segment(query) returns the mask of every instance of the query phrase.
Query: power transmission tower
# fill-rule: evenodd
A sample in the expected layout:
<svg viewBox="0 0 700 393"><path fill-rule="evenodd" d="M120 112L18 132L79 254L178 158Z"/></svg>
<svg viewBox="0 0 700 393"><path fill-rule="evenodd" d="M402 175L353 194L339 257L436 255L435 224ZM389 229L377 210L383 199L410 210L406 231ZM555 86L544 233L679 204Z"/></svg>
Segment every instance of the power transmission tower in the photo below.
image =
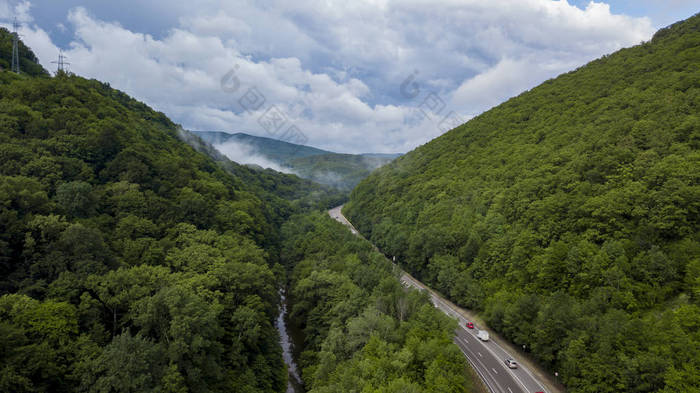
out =
<svg viewBox="0 0 700 393"><path fill-rule="evenodd" d="M59 51L58 59L57 61L53 61L50 63L57 64L57 73L64 72L65 72L66 65L70 65L70 63L65 61L68 58L62 54L62 50Z"/></svg>
<svg viewBox="0 0 700 393"><path fill-rule="evenodd" d="M19 74L20 73L19 54L19 32L18 34L19 25L15 17L13 24L13 31L12 36L13 44L12 57L12 61L11 70Z"/></svg>

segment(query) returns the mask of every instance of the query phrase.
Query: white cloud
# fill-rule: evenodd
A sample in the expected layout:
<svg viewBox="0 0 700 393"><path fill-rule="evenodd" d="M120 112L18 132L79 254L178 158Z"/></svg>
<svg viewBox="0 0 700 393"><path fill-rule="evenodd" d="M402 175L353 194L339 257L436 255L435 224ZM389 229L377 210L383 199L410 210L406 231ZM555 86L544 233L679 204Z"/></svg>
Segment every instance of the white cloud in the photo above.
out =
<svg viewBox="0 0 700 393"><path fill-rule="evenodd" d="M452 109L466 119L551 77L581 65L601 55L650 38L653 31L649 19L612 14L607 4L592 2L583 10L562 1L528 0L351 1L267 2L193 2L172 4L163 0L155 0L154 6L167 7L180 13L179 23L157 38L95 17L83 7L70 10L65 25L75 36L66 52L74 73L103 80L169 115L188 129L238 131L272 137L258 122L259 116L273 104L308 138L308 144L340 152L395 152L409 150L439 135L439 117ZM26 24L21 34L47 68L55 68L49 62L57 57L58 49L41 26ZM422 118L416 109L431 91L444 100L445 110L431 119ZM260 110L245 111L238 100L253 86L266 98ZM401 96L400 84L417 69L418 96ZM240 89L228 93L221 88L221 78L234 67ZM10 3L0 1L0 14L14 10ZM22 8L29 10L29 3L23 2Z"/></svg>
<svg viewBox="0 0 700 393"><path fill-rule="evenodd" d="M463 82L454 92L452 96L452 103L456 106L462 108L469 108L470 114L476 115L516 95L533 87L562 70L574 68L578 63L572 62L562 64L553 59L548 63L538 59L524 58L518 59L504 58L491 68Z"/></svg>
<svg viewBox="0 0 700 393"><path fill-rule="evenodd" d="M30 13L32 5L30 1L25 0L16 2L11 2L4 0L0 2L0 19L12 21L16 18L17 21L21 23L27 22L31 22L33 19Z"/></svg>

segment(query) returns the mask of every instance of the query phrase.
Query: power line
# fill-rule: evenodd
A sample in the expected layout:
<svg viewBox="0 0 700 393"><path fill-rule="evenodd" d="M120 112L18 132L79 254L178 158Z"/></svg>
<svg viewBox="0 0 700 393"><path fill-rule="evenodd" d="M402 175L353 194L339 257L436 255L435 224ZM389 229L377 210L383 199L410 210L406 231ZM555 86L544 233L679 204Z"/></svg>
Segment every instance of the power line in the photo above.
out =
<svg viewBox="0 0 700 393"><path fill-rule="evenodd" d="M19 52L19 35L18 31L19 27L16 17L13 22L13 31L12 36L13 44L12 57L12 61L11 70L19 74L20 73Z"/></svg>

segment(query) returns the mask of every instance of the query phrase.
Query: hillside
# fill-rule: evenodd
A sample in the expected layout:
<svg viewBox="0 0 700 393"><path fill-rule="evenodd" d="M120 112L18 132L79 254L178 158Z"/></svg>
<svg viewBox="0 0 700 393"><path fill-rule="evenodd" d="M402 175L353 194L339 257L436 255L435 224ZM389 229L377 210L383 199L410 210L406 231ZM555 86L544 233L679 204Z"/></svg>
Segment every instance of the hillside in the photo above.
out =
<svg viewBox="0 0 700 393"><path fill-rule="evenodd" d="M286 375L274 326L283 276L278 260L280 225L291 214L298 211L303 187L310 184L293 176L255 171L229 162L224 167L181 141L177 126L161 114L102 83L63 73L53 78L33 78L0 71L0 235L0 392L155 391L229 392L233 388L253 392L280 392L286 384ZM275 188L297 188L292 192Z"/></svg>
<svg viewBox="0 0 700 393"><path fill-rule="evenodd" d="M462 393L475 391L469 374L465 373L467 362L452 340L457 323L434 307L424 292L406 290L401 284L390 262L365 240L356 236L323 212L294 217L283 225L284 252L282 260L290 271L290 298L294 300L289 320L302 332L304 339L300 362L303 378L310 393L362 392L391 392Z"/></svg>
<svg viewBox="0 0 700 393"><path fill-rule="evenodd" d="M389 155L385 156L369 155L353 155L349 154L329 153L331 154L316 155L291 159L285 163L296 173L301 177L312 180L319 183L329 185L341 190L350 190L362 180L368 176L372 170L379 168L394 159L396 157Z"/></svg>
<svg viewBox="0 0 700 393"><path fill-rule="evenodd" d="M619 51L545 83L494 108L372 173L354 189L344 212L357 228L389 255L457 303L481 311L489 324L558 375L571 392L700 392L697 364L700 354L700 126L700 14L659 31L650 42Z"/></svg>
<svg viewBox="0 0 700 393"><path fill-rule="evenodd" d="M198 151L205 154L220 165L223 169L239 178L251 189L261 196L264 201L270 202L272 206L281 204L279 199L283 199L286 209L295 212L299 212L317 208L324 209L340 205L347 200L347 194L335 188L290 174L281 173L270 169L256 168L249 165L241 165L231 160L219 151L210 143L201 138L199 133L194 133L179 128L179 137Z"/></svg>
<svg viewBox="0 0 700 393"><path fill-rule="evenodd" d="M20 39L18 47L18 52L20 60L20 72L32 76L48 76L49 74L39 63L38 59L31 49L27 47ZM11 69L12 57L12 33L6 29L0 27L0 69L9 70Z"/></svg>
<svg viewBox="0 0 700 393"><path fill-rule="evenodd" d="M288 303L295 311L300 325L304 372L311 392L335 391L333 386L376 388L380 391L470 391L470 380L463 375L465 363L449 336L455 324L437 313L422 294L404 291L390 270L390 264L367 243L355 238L323 213L305 214L339 203L346 196L329 187L270 170L257 170L231 161L201 139L185 131L162 114L103 83L62 72L53 77L41 72L34 76L1 71L0 80L0 336L0 392L225 392L268 393L284 391L289 379L275 325L281 312L280 295L290 283L295 291ZM339 322L357 325L379 322L393 331L366 329L355 331L353 344L340 350L316 345L322 340L331 343L335 336L319 337L316 332L336 332ZM323 258L329 263L342 259L348 264L318 265L320 275L301 276L314 258ZM349 381L313 373L319 366L353 379ZM378 264L358 277L355 261ZM304 290L323 286L323 298ZM396 352L403 362L385 362Z"/></svg>
<svg viewBox="0 0 700 393"><path fill-rule="evenodd" d="M207 131L192 131L197 135L207 142L213 145L221 145L227 143L239 143L244 144L250 147L260 154L266 156L279 163L283 163L295 158L312 156L316 155L331 154L331 152L303 145L296 144L275 139L250 135L243 133L237 133L231 134L223 132Z"/></svg>
<svg viewBox="0 0 700 393"><path fill-rule="evenodd" d="M341 154L306 146L263 137L254 136L242 133L229 134L221 132L201 131L192 132L224 152L228 151L227 144L234 144L242 147L243 152L249 155L262 156L282 168L298 175L303 178L334 187L340 190L349 191L363 179L373 170L384 165L399 156L399 154L379 154L375 153L357 154ZM236 161L238 157L228 157Z"/></svg>

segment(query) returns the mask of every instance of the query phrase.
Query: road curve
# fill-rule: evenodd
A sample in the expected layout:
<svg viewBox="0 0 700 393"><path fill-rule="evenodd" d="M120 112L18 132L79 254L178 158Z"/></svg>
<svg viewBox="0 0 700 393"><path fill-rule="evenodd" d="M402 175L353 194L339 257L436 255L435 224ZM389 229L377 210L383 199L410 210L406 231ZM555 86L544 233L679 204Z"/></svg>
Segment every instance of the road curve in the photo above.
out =
<svg viewBox="0 0 700 393"><path fill-rule="evenodd" d="M474 329L466 329L467 320L463 313L428 287L405 272L401 270L401 280L403 285L412 287L429 292L434 306L449 316L458 320L459 326L455 332L454 340L466 358L492 393L526 393L541 392L554 393L552 388L546 390L544 386L526 366L519 364L518 369L509 369L504 362L506 358L515 358L492 338L488 341L484 342L478 339L476 335L479 329L486 329L486 326L479 326L475 323ZM353 234L361 236L354 226L341 213L342 205L328 211L330 216L348 227Z"/></svg>

